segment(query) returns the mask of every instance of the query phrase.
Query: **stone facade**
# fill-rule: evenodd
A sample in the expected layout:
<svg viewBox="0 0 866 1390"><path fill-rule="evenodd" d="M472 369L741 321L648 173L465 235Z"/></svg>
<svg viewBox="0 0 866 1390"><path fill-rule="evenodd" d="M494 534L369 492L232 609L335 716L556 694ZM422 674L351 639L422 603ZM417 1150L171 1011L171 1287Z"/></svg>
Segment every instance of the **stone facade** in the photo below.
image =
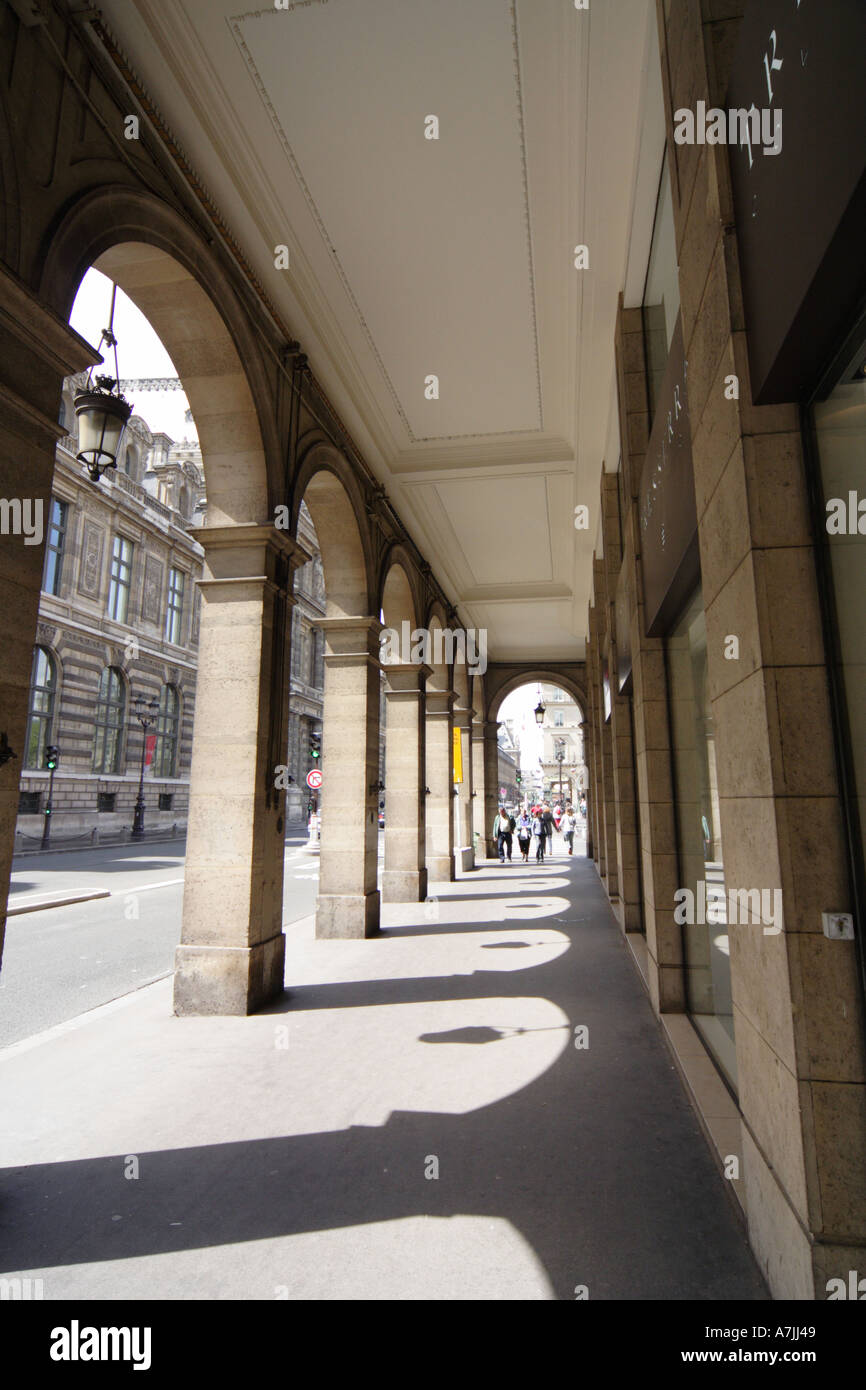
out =
<svg viewBox="0 0 866 1390"><path fill-rule="evenodd" d="M116 467L94 484L76 458L77 436L71 433L57 444L51 511L46 510L47 551L39 608L37 648L51 688L43 695L32 691L21 778L16 843L22 850L41 842L49 781L43 751L51 743L61 750L51 796L51 842L107 838L130 831L138 792L144 734L134 712L137 695L161 705L160 719L147 730L158 737L146 760L144 782L145 824L148 831L186 828L197 659L199 603L195 585L202 572L202 549L188 533L192 522L204 509L204 482L198 445L175 444L164 435L153 436L143 418L133 415L124 434ZM125 597L113 580L117 539L128 543L129 564ZM64 428L75 427L71 400L83 377L65 382L60 415ZM100 701L100 687L119 701L110 708Z"/></svg>

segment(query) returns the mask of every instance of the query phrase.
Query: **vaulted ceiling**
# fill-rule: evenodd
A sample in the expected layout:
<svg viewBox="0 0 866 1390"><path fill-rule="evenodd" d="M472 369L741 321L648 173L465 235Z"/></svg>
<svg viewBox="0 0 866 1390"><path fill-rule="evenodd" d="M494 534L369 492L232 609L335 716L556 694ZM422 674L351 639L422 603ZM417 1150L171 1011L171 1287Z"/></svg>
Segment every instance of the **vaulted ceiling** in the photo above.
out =
<svg viewBox="0 0 866 1390"><path fill-rule="evenodd" d="M613 335L617 297L625 282L647 77L652 0L618 0L579 11L566 0L297 0L284 10L272 3L240 14L240 0L104 0L99 7L136 72L202 180L467 626L487 628L492 659L574 659L582 656L602 465L615 469L618 447L613 400ZM572 525L577 504L591 507L588 532ZM588 247L589 268L575 269L574 247ZM288 247L288 269L275 268L275 247Z"/></svg>

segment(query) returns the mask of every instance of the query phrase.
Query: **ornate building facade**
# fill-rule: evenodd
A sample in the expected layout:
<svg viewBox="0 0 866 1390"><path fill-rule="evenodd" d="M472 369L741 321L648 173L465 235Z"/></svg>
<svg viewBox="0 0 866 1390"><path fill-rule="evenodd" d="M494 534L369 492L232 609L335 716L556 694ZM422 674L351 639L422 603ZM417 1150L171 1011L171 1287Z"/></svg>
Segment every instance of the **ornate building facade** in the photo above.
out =
<svg viewBox="0 0 866 1390"><path fill-rule="evenodd" d="M19 795L16 848L30 848L42 838L49 784L45 749L56 745L60 755L51 797L52 841L120 835L131 827L144 755L144 793L147 830L181 827L186 823L197 659L199 610L196 582L202 571L202 549L189 531L204 512L204 482L198 445L151 432L144 419L134 414L125 430L117 470L92 484L78 458L72 402L79 380L71 377L64 385L60 422L70 432L57 444L54 488L45 520L46 548ZM146 731L135 715L137 697L153 703Z"/></svg>

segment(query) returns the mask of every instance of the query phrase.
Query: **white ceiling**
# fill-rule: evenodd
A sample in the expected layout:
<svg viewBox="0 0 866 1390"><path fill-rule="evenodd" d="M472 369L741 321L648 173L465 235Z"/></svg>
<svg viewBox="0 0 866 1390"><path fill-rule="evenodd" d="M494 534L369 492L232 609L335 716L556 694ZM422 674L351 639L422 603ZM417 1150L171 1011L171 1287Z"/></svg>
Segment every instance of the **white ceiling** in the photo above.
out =
<svg viewBox="0 0 866 1390"><path fill-rule="evenodd" d="M561 0L299 0L286 11L269 4L240 15L237 0L102 0L106 21L227 222L467 626L487 627L490 659L574 659L582 656L602 464L616 468L616 412L612 410L614 325L618 292L624 288L635 191L648 104L657 125L648 35L655 22L653 0L618 0L579 11ZM589 531L572 526L576 503L590 506ZM589 270L574 269L573 247L589 246ZM274 269L274 247L289 246L289 270ZM439 140L423 138L428 115L439 117ZM439 399L425 399L425 378L438 376Z"/></svg>

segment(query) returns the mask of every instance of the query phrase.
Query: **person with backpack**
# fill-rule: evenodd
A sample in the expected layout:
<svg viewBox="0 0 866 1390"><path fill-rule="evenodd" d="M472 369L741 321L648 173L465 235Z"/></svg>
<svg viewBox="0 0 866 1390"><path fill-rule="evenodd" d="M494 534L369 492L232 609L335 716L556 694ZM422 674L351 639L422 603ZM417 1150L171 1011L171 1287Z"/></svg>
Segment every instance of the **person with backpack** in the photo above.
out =
<svg viewBox="0 0 866 1390"><path fill-rule="evenodd" d="M532 822L532 832L536 839L536 862L543 862L546 836L546 830L541 813L535 815Z"/></svg>
<svg viewBox="0 0 866 1390"><path fill-rule="evenodd" d="M508 813L505 807L500 807L499 812L494 822L493 834L497 841L500 862L504 864L506 860L510 864L512 860L513 831L515 826L515 821Z"/></svg>
<svg viewBox="0 0 866 1390"><path fill-rule="evenodd" d="M528 862L528 855L531 842L532 828L532 823L530 818L525 810L520 813L517 823L517 829L518 843L523 858L523 862Z"/></svg>

